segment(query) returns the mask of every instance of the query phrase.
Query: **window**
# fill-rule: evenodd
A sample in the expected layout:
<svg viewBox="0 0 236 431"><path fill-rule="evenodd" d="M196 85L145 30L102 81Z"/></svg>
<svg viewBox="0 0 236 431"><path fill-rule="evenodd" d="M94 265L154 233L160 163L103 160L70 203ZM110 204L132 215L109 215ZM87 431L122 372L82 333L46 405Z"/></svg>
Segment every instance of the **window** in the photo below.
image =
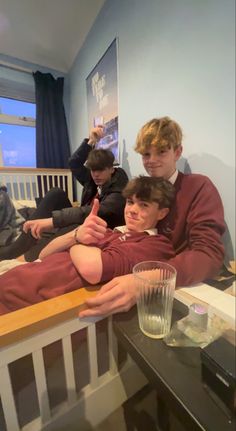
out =
<svg viewBox="0 0 236 431"><path fill-rule="evenodd" d="M36 104L7 98L0 97L0 166L29 167L36 167L36 139L35 128Z"/></svg>

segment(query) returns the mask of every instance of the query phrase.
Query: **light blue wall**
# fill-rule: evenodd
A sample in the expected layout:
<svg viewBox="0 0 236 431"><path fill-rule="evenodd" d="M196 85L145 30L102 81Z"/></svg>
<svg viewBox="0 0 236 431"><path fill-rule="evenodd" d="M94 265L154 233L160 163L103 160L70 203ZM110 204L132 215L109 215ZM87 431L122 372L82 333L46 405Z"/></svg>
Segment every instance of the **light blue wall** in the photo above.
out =
<svg viewBox="0 0 236 431"><path fill-rule="evenodd" d="M184 132L184 157L179 166L184 170L187 161L192 171L207 174L216 185L222 197L225 209L225 216L233 243L235 236L235 151L234 147L235 97L235 68L234 45L235 19L234 0L107 0L88 36L82 49L76 59L68 77L67 88L71 90L67 97L67 109L72 149L74 150L88 133L86 95L86 78L114 38L118 37L119 111L120 141L123 167L133 176L144 172L140 158L133 150L136 134L140 127L152 117L168 115L179 122Z"/></svg>

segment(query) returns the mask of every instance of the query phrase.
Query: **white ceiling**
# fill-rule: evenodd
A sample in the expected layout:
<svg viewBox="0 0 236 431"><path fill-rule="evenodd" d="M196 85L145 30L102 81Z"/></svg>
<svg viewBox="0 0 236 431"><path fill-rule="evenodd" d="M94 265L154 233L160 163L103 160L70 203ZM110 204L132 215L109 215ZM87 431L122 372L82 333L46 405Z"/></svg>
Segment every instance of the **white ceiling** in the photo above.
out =
<svg viewBox="0 0 236 431"><path fill-rule="evenodd" d="M74 60L105 1L106 0L0 0L0 53L26 61L64 72L68 71Z"/></svg>

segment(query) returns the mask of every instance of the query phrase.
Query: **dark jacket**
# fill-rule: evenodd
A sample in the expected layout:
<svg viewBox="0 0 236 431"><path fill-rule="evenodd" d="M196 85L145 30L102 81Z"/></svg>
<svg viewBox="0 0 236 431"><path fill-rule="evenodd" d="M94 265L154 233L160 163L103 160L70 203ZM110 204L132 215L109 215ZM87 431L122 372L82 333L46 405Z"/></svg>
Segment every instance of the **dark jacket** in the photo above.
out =
<svg viewBox="0 0 236 431"><path fill-rule="evenodd" d="M55 227L63 227L72 224L82 224L91 211L90 203L97 192L97 187L92 178L89 169L84 166L89 153L92 149L92 147L88 145L88 139L85 139L69 160L69 166L74 176L80 183L83 187L81 202L81 206L76 208L68 208L58 211L52 211L53 223ZM115 168L115 171L112 176L111 180L102 187L101 195L98 197L100 204L98 216L105 220L110 228L124 224L124 219L123 215L124 211L125 201L121 193L128 181L128 178L125 172L122 168Z"/></svg>
<svg viewBox="0 0 236 431"><path fill-rule="evenodd" d="M4 187L0 187L0 247L2 247L12 243L17 237L20 234L22 225L25 220L21 216L15 208L9 196Z"/></svg>

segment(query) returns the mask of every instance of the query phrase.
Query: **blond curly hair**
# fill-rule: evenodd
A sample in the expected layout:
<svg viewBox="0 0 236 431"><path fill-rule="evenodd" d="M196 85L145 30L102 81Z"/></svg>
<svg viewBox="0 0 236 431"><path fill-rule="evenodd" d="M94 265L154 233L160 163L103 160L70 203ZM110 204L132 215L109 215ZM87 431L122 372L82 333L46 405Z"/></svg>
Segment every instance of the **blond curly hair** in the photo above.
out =
<svg viewBox="0 0 236 431"><path fill-rule="evenodd" d="M174 150L182 144L182 132L181 128L178 123L172 120L168 116L160 118L155 118L146 123L141 129L138 134L136 140L135 151L143 155L150 147L155 147L159 150L173 148Z"/></svg>

